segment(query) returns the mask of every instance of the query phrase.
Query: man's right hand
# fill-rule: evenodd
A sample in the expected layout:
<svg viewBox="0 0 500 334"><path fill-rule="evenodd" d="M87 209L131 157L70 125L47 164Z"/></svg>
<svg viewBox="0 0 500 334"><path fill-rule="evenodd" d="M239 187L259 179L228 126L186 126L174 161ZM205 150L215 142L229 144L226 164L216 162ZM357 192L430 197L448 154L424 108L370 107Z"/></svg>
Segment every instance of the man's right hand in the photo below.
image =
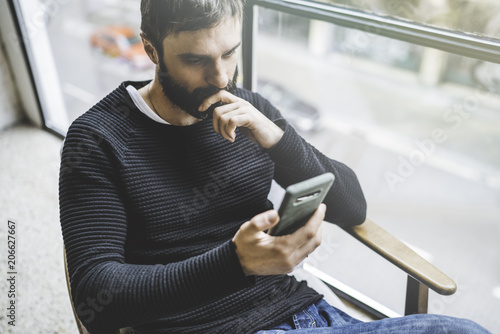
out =
<svg viewBox="0 0 500 334"><path fill-rule="evenodd" d="M321 228L326 209L326 204L321 204L314 214L305 225L293 233L285 236L271 236L264 232L278 223L279 217L275 210L270 210L257 215L243 224L234 236L233 241L236 246L236 253L240 261L240 263L246 275L270 275L290 273L297 265L320 245L321 241Z"/></svg>

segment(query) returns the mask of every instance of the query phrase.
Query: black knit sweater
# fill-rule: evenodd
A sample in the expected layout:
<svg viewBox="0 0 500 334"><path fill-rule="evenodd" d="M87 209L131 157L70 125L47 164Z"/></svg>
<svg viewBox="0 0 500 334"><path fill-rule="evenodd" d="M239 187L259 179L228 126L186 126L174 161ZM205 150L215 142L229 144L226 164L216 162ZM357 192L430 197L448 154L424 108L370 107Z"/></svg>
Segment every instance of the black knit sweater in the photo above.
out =
<svg viewBox="0 0 500 334"><path fill-rule="evenodd" d="M237 129L236 142L230 143L214 132L211 121L204 121L188 126L165 125L152 120L137 109L125 88L131 83L138 89L148 82L125 82L72 124L65 139L60 174L60 216L74 303L81 320L91 333L109 333L121 327L132 327L141 333L251 333L281 322L307 305L322 298L316 292L287 275L245 277L231 240L243 222L273 207L267 198L273 178L283 187L326 172L332 172L337 179L324 201L327 205L326 221L342 225L354 225L365 221L366 204L355 174L345 165L327 158L306 142L283 120L277 110L257 94L238 88L236 95L248 101L285 130L283 137L273 148L266 150L249 140Z"/></svg>

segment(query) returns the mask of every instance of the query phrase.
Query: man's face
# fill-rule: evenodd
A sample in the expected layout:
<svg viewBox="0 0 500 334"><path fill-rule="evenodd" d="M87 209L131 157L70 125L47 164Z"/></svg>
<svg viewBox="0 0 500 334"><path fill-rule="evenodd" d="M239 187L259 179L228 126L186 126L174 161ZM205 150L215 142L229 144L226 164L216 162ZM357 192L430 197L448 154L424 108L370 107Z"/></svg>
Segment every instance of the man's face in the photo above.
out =
<svg viewBox="0 0 500 334"><path fill-rule="evenodd" d="M213 110L201 113L198 109L201 103L208 97L223 89L233 92L236 87L237 71L237 50L241 42L240 35L240 23L238 19L232 18L223 21L216 27L194 31L184 31L177 34L170 34L163 40L163 54L159 51L159 70L158 77L164 93L168 99L193 116L199 118L211 117Z"/></svg>

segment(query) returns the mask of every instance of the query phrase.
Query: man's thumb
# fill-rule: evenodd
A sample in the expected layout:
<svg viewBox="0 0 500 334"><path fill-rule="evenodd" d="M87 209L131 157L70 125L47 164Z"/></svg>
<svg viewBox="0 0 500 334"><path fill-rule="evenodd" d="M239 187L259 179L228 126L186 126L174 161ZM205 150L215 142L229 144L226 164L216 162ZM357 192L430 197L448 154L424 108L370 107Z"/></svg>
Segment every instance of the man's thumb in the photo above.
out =
<svg viewBox="0 0 500 334"><path fill-rule="evenodd" d="M255 227L260 231L264 231L269 229L275 225L279 222L279 218L278 214L276 210L270 210L265 212L264 212L256 216L252 219Z"/></svg>

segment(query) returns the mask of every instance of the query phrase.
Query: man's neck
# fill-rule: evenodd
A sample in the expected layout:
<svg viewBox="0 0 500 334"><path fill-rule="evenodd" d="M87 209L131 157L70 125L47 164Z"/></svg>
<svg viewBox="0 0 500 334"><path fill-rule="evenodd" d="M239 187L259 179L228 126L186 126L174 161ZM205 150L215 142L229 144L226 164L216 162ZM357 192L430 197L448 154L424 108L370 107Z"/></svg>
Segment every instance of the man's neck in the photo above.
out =
<svg viewBox="0 0 500 334"><path fill-rule="evenodd" d="M194 124L201 120L190 115L183 110L167 98L164 94L161 87L156 78L147 85L138 90L141 96L150 108L162 118L170 124L178 126L186 126Z"/></svg>

